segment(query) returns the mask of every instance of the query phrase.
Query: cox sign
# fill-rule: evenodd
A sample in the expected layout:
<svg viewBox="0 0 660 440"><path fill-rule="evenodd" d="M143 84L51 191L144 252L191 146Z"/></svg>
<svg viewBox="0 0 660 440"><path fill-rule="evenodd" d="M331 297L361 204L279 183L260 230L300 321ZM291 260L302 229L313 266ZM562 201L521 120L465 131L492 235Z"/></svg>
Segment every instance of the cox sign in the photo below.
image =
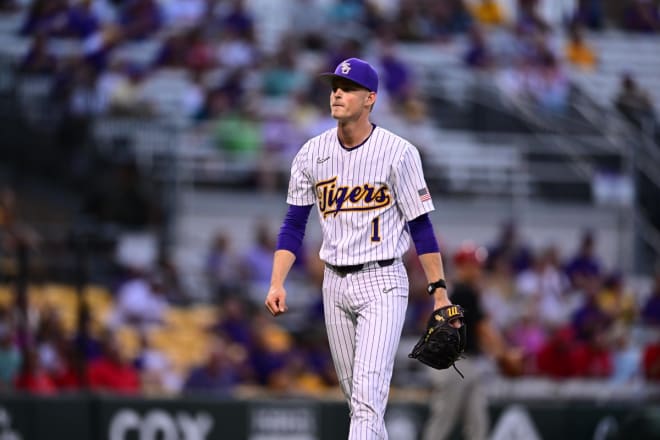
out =
<svg viewBox="0 0 660 440"><path fill-rule="evenodd" d="M117 411L111 419L108 429L108 440L126 440L130 437L142 440L206 440L214 422L213 418L208 412L198 412L194 415L184 411L177 411L173 414L161 409L152 409L142 414L132 409L124 408Z"/></svg>

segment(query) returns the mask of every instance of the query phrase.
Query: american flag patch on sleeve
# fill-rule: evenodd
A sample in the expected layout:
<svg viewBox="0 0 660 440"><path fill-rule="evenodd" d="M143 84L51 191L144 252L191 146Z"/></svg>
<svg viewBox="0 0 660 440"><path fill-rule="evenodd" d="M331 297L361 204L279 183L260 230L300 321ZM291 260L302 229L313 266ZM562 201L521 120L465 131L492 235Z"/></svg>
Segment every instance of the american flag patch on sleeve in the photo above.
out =
<svg viewBox="0 0 660 440"><path fill-rule="evenodd" d="M425 187L419 190L418 189L418 193L421 201L423 202L431 200L431 196L427 188Z"/></svg>

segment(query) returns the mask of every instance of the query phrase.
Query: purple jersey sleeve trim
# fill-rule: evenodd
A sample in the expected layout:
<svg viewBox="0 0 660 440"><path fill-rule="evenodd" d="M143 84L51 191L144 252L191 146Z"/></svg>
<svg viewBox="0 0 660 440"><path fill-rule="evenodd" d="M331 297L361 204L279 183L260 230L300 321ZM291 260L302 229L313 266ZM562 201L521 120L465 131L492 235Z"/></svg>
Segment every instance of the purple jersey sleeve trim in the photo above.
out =
<svg viewBox="0 0 660 440"><path fill-rule="evenodd" d="M432 224L428 215L429 214L423 214L418 217L408 222L409 229L418 255L439 252L440 250L435 235Z"/></svg>
<svg viewBox="0 0 660 440"><path fill-rule="evenodd" d="M313 205L298 206L296 205L289 205L287 213L284 219L278 235L277 250L282 249L289 250L296 255L302 244L306 226L311 209Z"/></svg>

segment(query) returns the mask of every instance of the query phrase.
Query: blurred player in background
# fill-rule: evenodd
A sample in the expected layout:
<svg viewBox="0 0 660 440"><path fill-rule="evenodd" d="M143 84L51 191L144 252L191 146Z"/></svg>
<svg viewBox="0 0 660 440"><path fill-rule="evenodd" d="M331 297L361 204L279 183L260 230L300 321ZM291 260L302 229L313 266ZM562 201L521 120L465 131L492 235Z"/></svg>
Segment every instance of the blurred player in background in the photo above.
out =
<svg viewBox="0 0 660 440"><path fill-rule="evenodd" d="M487 252L485 248L476 247L471 243L464 243L453 256L455 275L450 298L453 303L461 305L465 311L465 324L468 330L465 353L465 359L461 361L461 370L465 376L464 380L457 379L454 370L430 370L434 387L430 401L430 414L424 430L423 440L442 440L450 437L456 422L461 423L463 438L473 440L487 439L489 427L488 403L482 385L483 374L487 369L488 363L483 361L489 357L495 360L498 366L508 375L520 374L523 365L521 353L506 346L504 339L487 315L481 302L481 288L480 283Z"/></svg>

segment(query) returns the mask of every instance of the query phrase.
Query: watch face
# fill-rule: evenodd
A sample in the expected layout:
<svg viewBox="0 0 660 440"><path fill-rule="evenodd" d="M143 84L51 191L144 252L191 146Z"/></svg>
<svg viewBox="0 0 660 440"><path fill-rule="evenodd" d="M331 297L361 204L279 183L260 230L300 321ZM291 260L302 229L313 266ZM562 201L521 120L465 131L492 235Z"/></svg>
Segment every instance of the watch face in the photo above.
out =
<svg viewBox="0 0 660 440"><path fill-rule="evenodd" d="M427 288L428 293L431 293L435 290L433 286L432 285L428 285Z"/></svg>

